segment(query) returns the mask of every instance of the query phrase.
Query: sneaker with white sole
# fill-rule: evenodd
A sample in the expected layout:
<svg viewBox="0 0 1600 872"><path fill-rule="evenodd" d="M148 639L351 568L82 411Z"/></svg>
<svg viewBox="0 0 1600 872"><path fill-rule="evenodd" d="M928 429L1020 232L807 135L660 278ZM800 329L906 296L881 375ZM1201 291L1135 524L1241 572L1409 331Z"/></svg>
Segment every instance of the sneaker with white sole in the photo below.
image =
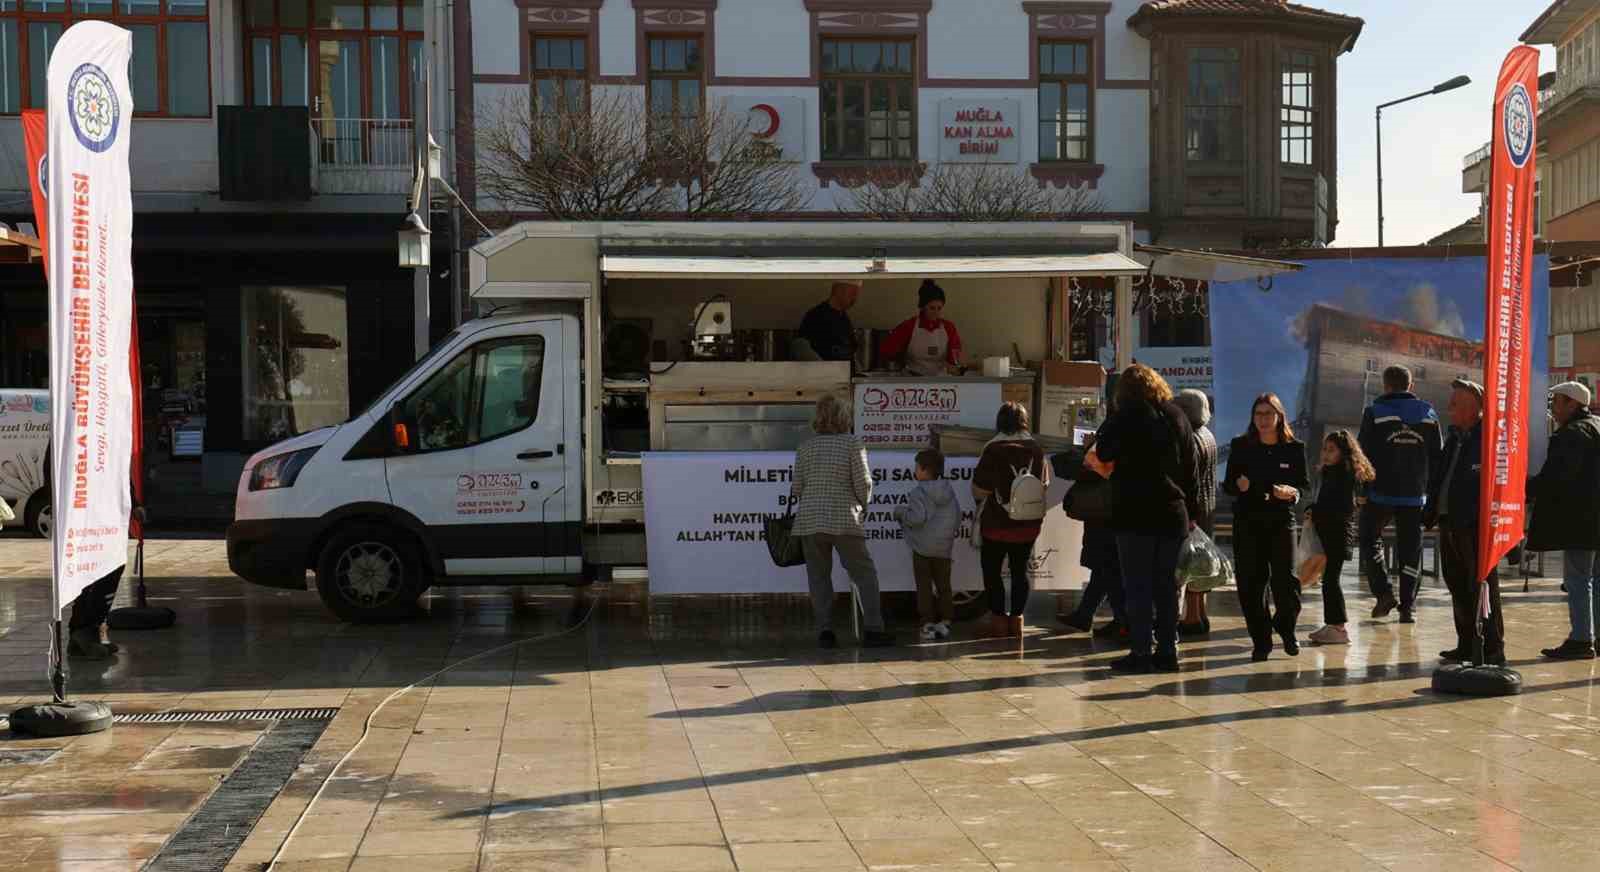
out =
<svg viewBox="0 0 1600 872"><path fill-rule="evenodd" d="M926 642L936 641L938 637L937 626L932 623L927 623L922 628L920 634L921 641Z"/></svg>
<svg viewBox="0 0 1600 872"><path fill-rule="evenodd" d="M1349 645L1349 636L1347 630L1336 626L1328 625L1310 634L1310 640L1319 645Z"/></svg>
<svg viewBox="0 0 1600 872"><path fill-rule="evenodd" d="M948 621L942 621L934 625L935 630L938 640L944 641L949 639L951 635L950 625Z"/></svg>

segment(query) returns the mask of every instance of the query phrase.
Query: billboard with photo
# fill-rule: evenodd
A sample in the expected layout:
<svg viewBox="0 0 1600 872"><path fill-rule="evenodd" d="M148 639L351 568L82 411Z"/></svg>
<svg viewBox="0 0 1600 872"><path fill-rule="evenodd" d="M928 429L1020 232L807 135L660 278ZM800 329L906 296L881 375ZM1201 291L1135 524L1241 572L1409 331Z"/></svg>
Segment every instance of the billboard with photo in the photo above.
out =
<svg viewBox="0 0 1600 872"><path fill-rule="evenodd" d="M1483 383L1486 265L1484 257L1418 258L1308 259L1302 272L1279 275L1265 292L1255 281L1212 285L1210 299L1215 377L1215 432L1222 447L1248 427L1251 401L1262 392L1275 392L1290 410L1296 435L1316 450L1326 433L1342 428L1358 430L1364 408L1382 393L1382 370L1396 363L1412 369L1417 395L1436 406L1443 421L1452 381L1464 377ZM1548 384L1549 261L1542 255L1536 257L1531 305L1533 360L1531 396L1542 397ZM1536 403L1530 426L1530 471L1542 465L1549 431L1543 404Z"/></svg>

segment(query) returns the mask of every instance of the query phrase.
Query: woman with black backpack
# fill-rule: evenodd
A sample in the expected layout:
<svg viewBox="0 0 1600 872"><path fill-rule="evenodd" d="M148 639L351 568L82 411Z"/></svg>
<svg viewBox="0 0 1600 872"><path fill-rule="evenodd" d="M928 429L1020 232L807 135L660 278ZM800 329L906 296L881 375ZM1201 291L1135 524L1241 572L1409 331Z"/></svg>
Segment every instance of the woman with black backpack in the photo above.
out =
<svg viewBox="0 0 1600 872"><path fill-rule="evenodd" d="M1179 551L1200 512L1196 502L1192 431L1186 414L1172 402L1174 392L1156 371L1137 363L1122 373L1116 387L1115 413L1100 430L1088 463L1108 472L1112 487L1112 528L1116 533L1130 635L1130 654L1110 664L1114 670L1137 673L1178 671L1176 571Z"/></svg>

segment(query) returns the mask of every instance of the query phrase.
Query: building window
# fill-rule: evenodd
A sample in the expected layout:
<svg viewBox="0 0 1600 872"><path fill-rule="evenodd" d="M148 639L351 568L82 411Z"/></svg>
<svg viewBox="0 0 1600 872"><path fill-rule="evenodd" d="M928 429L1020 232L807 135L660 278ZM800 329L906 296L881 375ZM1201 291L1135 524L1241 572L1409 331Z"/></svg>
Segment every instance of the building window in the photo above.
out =
<svg viewBox="0 0 1600 872"><path fill-rule="evenodd" d="M252 444L264 444L349 420L349 381L346 303L343 287L248 287L243 289L243 437Z"/></svg>
<svg viewBox="0 0 1600 872"><path fill-rule="evenodd" d="M1316 110L1314 94L1316 57L1308 52L1291 52L1281 65L1280 158L1284 164L1313 165L1315 152L1314 145L1316 122Z"/></svg>
<svg viewBox="0 0 1600 872"><path fill-rule="evenodd" d="M1084 41L1041 41L1038 47L1039 55L1039 160L1044 161L1093 161L1093 109L1092 44Z"/></svg>
<svg viewBox="0 0 1600 872"><path fill-rule="evenodd" d="M25 108L47 108L46 77L49 56L66 28L83 19L109 20L130 31L133 38L133 57L129 72L135 115L163 117L208 117L211 111L207 6L205 0L75 0L69 6L65 0L0 0L0 113L14 114Z"/></svg>
<svg viewBox="0 0 1600 872"><path fill-rule="evenodd" d="M257 106L308 106L323 163L406 165L411 159L412 81L419 75L424 52L422 0L245 0L245 63L246 103Z"/></svg>
<svg viewBox="0 0 1600 872"><path fill-rule="evenodd" d="M700 39L696 37L649 38L648 50L649 56L648 94L651 124L690 125L699 118L703 110L703 65Z"/></svg>
<svg viewBox="0 0 1600 872"><path fill-rule="evenodd" d="M1242 162L1244 147L1243 101L1239 50L1232 48L1191 48L1189 54L1188 88L1185 106L1185 136L1187 160L1191 162Z"/></svg>
<svg viewBox="0 0 1600 872"><path fill-rule="evenodd" d="M552 116L575 111L587 105L588 52L586 36L546 36L534 35L533 40L532 76L535 111L537 115Z"/></svg>
<svg viewBox="0 0 1600 872"><path fill-rule="evenodd" d="M821 78L820 85L822 152L823 160L910 160L916 157L915 65L913 40L859 39L823 39L821 43Z"/></svg>

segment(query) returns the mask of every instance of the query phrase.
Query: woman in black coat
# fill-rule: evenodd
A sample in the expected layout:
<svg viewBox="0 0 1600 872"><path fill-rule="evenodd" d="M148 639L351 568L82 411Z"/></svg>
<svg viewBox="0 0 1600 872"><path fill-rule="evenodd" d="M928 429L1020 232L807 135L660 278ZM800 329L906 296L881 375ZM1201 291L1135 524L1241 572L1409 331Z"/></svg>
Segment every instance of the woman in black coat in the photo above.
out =
<svg viewBox="0 0 1600 872"><path fill-rule="evenodd" d="M1266 392L1253 402L1251 428L1243 435L1232 440L1223 489L1235 498L1233 540L1238 592L1253 644L1253 661L1266 661L1272 650L1274 629L1282 637L1285 652L1295 657L1300 651L1294 631L1301 608L1301 589L1293 568L1295 505L1309 484L1304 444L1296 440L1279 397ZM1277 614L1269 615L1266 596L1270 589Z"/></svg>
<svg viewBox="0 0 1600 872"><path fill-rule="evenodd" d="M1200 512L1197 504L1191 427L1185 413L1172 402L1173 392L1161 376L1149 367L1135 364L1124 371L1117 383L1116 412L1102 427L1088 463L1109 476L1112 487L1111 528L1116 532L1129 632L1130 655L1110 664L1114 670L1138 673L1178 671L1176 570L1179 551Z"/></svg>
<svg viewBox="0 0 1600 872"><path fill-rule="evenodd" d="M1327 436L1322 446L1320 482L1315 503L1307 512L1309 524L1315 531L1327 558L1322 577L1325 626L1309 635L1311 640L1320 645L1349 644L1346 606L1340 580L1344 564L1352 558L1357 532L1356 497L1360 489L1375 478L1375 470L1349 430L1337 430Z"/></svg>

